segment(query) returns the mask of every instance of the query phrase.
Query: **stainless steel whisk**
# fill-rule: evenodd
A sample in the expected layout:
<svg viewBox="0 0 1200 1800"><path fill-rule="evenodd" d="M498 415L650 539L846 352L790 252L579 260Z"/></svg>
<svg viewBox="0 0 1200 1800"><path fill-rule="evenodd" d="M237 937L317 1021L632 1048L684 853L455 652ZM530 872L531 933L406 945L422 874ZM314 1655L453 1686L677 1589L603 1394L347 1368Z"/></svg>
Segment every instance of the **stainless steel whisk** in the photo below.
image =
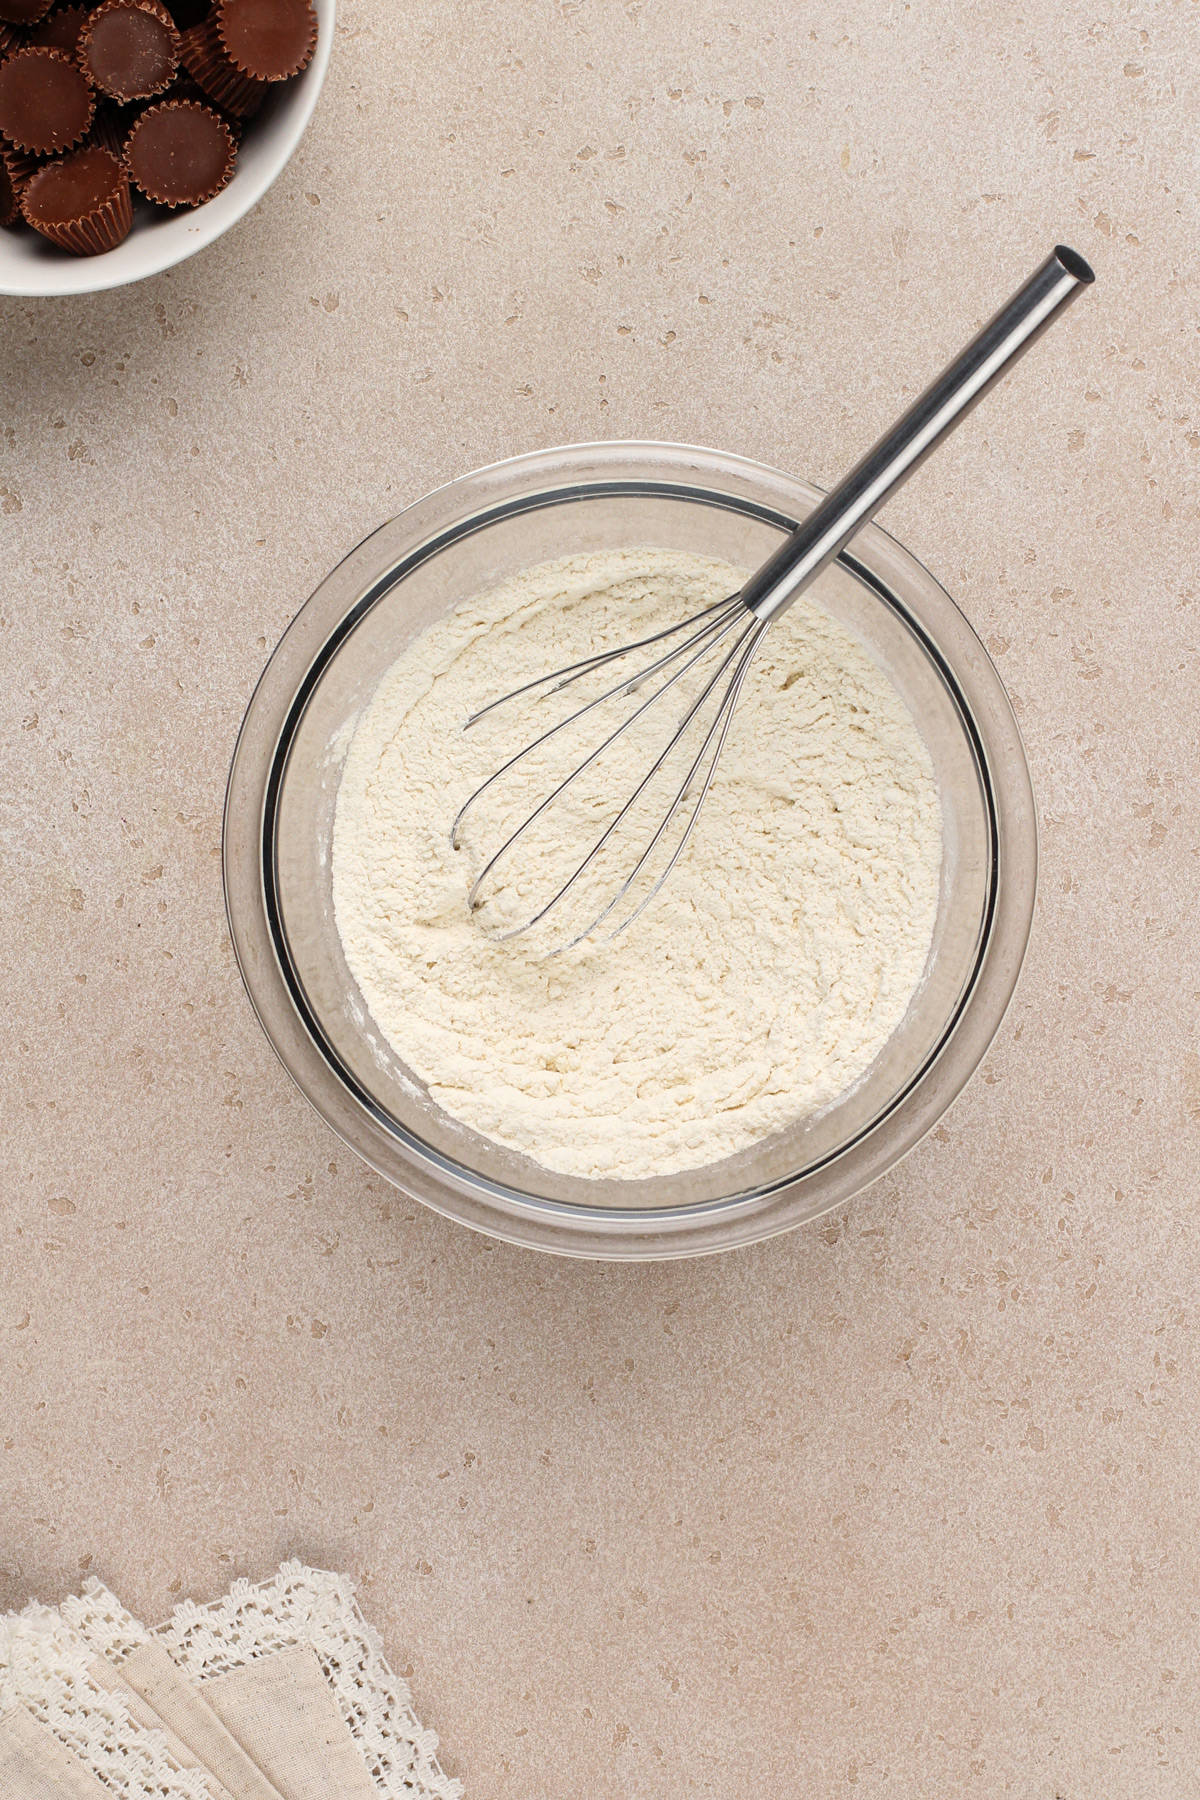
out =
<svg viewBox="0 0 1200 1800"><path fill-rule="evenodd" d="M464 730L522 696L552 694L622 659L646 652L646 659L628 675L527 743L472 793L453 822L452 842L459 847L464 819L481 797L543 745L605 704L655 682L654 690L586 757L567 772L482 865L469 894L472 911L483 904L482 891L505 857L609 748L694 671L700 685L661 754L568 877L526 922L500 936L511 938L530 930L562 905L699 722L700 744L663 816L615 894L560 950L588 938L612 917L649 864L683 806L692 804L679 840L653 886L610 934L615 937L635 920L664 885L689 842L714 778L736 706L753 660L769 628L1079 292L1095 278L1086 260L1060 244L1021 288L738 592L664 629L539 677L489 703L467 721Z"/></svg>

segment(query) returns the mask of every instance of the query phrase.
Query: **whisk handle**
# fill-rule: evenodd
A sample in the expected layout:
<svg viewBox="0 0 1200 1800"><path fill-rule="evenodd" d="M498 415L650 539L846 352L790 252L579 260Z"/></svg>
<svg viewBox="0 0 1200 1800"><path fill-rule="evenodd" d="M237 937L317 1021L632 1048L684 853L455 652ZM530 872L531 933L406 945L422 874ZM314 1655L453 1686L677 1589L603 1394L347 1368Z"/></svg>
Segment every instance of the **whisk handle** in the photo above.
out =
<svg viewBox="0 0 1200 1800"><path fill-rule="evenodd" d="M837 554L1082 289L1094 280L1093 270L1077 252L1061 244L868 453L824 499L746 585L740 598L764 623L781 613Z"/></svg>

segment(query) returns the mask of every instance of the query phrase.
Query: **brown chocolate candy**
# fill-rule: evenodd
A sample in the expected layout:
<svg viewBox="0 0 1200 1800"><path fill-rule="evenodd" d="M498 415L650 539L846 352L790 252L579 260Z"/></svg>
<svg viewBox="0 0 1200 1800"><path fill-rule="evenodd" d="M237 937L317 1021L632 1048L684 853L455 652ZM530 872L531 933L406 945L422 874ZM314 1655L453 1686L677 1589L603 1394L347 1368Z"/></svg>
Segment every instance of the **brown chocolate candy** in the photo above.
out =
<svg viewBox="0 0 1200 1800"><path fill-rule="evenodd" d="M17 193L5 163L0 158L0 226L10 226L19 215L19 205Z"/></svg>
<svg viewBox="0 0 1200 1800"><path fill-rule="evenodd" d="M206 105L211 104L209 98L196 80L181 66L170 87L161 98L165 100L194 100Z"/></svg>
<svg viewBox="0 0 1200 1800"><path fill-rule="evenodd" d="M268 83L250 78L234 66L223 50L213 21L209 18L181 35L181 63L209 98L224 111L240 119L248 118L258 111L270 89Z"/></svg>
<svg viewBox="0 0 1200 1800"><path fill-rule="evenodd" d="M29 47L14 52L0 66L0 133L19 149L41 154L56 153L79 143L91 124L94 105L90 84L72 58L60 49Z"/></svg>
<svg viewBox="0 0 1200 1800"><path fill-rule="evenodd" d="M318 21L311 0L217 0L214 16L221 45L232 64L253 79L271 82L287 80L301 71L311 59L317 41Z"/></svg>
<svg viewBox="0 0 1200 1800"><path fill-rule="evenodd" d="M29 33L27 42L38 47L52 47L62 49L72 56L76 52L80 33L88 11L84 6L69 5L58 9L50 14Z"/></svg>
<svg viewBox="0 0 1200 1800"><path fill-rule="evenodd" d="M25 25L34 23L42 18L49 10L53 0L0 0L0 19L14 24Z"/></svg>
<svg viewBox="0 0 1200 1800"><path fill-rule="evenodd" d="M79 41L79 59L84 72L101 91L122 102L150 98L162 92L170 84L179 62L179 36L168 12L157 0L106 0L88 17Z"/></svg>
<svg viewBox="0 0 1200 1800"><path fill-rule="evenodd" d="M149 199L171 207L199 205L215 196L232 177L237 149L230 127L212 107L185 100L161 102L147 110L133 127L126 144L126 163L134 183Z"/></svg>
<svg viewBox="0 0 1200 1800"><path fill-rule="evenodd" d="M0 158L18 196L30 178L44 162L44 158L31 152L20 151L7 144L0 144Z"/></svg>
<svg viewBox="0 0 1200 1800"><path fill-rule="evenodd" d="M21 197L22 211L28 223L62 248L81 255L100 254L120 243L132 227L132 211L128 178L118 159L99 146L90 146L46 164L31 179Z"/></svg>
<svg viewBox="0 0 1200 1800"><path fill-rule="evenodd" d="M108 151L123 165L125 146L131 124L130 109L119 108L109 103L103 103L97 107L91 130L85 142L87 146L98 146Z"/></svg>
<svg viewBox="0 0 1200 1800"><path fill-rule="evenodd" d="M4 57L13 49L19 46L22 40L16 31L8 24L0 23L0 60Z"/></svg>

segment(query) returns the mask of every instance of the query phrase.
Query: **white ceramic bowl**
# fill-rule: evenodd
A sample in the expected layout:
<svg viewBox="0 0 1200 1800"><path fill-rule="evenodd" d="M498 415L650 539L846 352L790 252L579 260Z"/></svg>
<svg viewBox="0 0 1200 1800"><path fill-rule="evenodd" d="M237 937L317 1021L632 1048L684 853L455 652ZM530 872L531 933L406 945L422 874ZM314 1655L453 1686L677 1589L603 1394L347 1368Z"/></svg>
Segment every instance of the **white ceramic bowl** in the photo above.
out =
<svg viewBox="0 0 1200 1800"><path fill-rule="evenodd" d="M315 0L320 32L313 60L296 80L281 84L247 128L233 179L219 195L201 207L149 220L139 214L129 237L113 250L97 257L72 257L34 233L0 231L0 294L45 297L98 292L144 279L184 261L232 227L261 199L292 157L313 112L328 66L333 38L336 0Z"/></svg>

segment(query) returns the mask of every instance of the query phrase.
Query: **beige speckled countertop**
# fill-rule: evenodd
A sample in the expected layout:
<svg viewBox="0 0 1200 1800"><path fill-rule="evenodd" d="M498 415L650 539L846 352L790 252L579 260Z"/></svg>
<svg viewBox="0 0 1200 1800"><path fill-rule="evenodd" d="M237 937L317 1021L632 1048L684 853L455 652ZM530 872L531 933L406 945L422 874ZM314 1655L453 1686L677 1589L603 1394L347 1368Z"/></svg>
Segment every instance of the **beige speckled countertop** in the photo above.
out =
<svg viewBox="0 0 1200 1800"><path fill-rule="evenodd" d="M491 1800L650 1800L650 1796L1187 1800L1200 1778L1200 1242L1196 746L1200 409L1199 11L1190 1L894 1L345 0L329 86L298 159L252 218L174 274L92 300L0 303L0 461L5 1174L0 1265L0 1604L61 1595L90 1568L151 1614L295 1554L350 1569L470 1796ZM267 652L309 589L365 531L433 484L502 454L581 437L651 436L714 443L829 481L1059 235L1095 260L1099 284L883 516L966 606L1018 706L1043 811L1044 868L1036 936L1015 1005L983 1070L941 1126L895 1175L815 1227L726 1260L632 1268L563 1264L489 1244L411 1205L358 1166L287 1084L245 1001L224 930L218 849L223 782L238 721Z"/></svg>

